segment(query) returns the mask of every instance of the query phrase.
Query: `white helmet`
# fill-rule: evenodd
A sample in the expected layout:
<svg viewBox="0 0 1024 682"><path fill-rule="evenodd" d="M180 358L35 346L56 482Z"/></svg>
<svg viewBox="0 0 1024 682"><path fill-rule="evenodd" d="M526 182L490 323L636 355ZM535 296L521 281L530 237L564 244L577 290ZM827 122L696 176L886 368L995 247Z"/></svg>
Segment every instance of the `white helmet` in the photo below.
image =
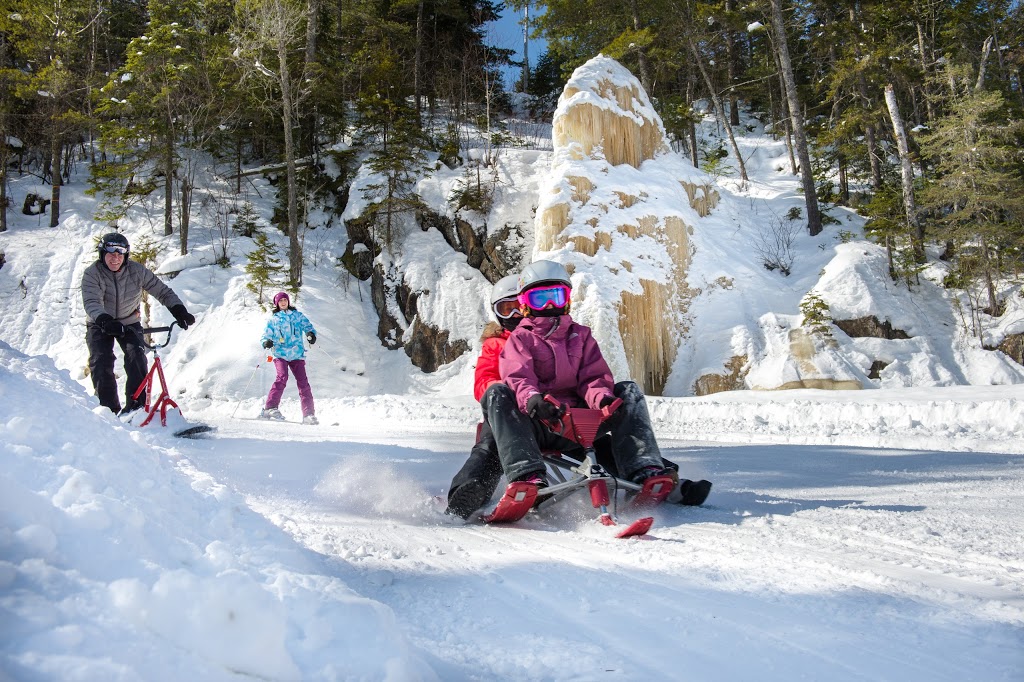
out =
<svg viewBox="0 0 1024 682"><path fill-rule="evenodd" d="M539 284L550 283L558 283L563 284L571 288L571 280L568 272L562 264L547 260L540 260L527 265L520 274L518 280L518 294Z"/></svg>
<svg viewBox="0 0 1024 682"><path fill-rule="evenodd" d="M514 274L505 276L496 282L492 287L490 301L492 305L498 301L505 298L516 297L519 292L519 275Z"/></svg>

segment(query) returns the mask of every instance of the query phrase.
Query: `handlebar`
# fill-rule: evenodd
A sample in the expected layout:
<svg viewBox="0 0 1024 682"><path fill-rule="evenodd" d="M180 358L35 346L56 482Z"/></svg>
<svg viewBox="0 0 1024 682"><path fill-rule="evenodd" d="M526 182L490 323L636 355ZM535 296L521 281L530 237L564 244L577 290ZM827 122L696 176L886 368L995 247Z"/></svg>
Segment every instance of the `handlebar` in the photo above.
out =
<svg viewBox="0 0 1024 682"><path fill-rule="evenodd" d="M141 345L150 350L154 350L166 347L170 342L174 326L181 326L176 322L171 322L169 325L161 327L147 328L142 329L142 334L135 333ZM162 333L166 332L167 336L165 340L162 344L150 344L145 341L145 336Z"/></svg>

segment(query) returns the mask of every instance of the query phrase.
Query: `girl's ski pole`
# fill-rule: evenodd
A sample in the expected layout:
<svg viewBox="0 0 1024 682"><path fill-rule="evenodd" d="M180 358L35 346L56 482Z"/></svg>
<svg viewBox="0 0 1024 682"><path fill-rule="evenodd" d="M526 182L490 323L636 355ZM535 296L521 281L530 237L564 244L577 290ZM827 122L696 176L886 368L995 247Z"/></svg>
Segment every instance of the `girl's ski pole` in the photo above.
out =
<svg viewBox="0 0 1024 682"><path fill-rule="evenodd" d="M247 393L250 384L256 373L262 365L262 362L259 362L254 369L253 373L251 374L243 392L241 397L236 405L236 407L232 413L231 418L234 418L236 413L240 406L241 402L244 398Z"/></svg>
<svg viewBox="0 0 1024 682"><path fill-rule="evenodd" d="M322 348L318 345L313 346L321 351L321 352L333 362L337 365L337 360L336 360L328 353Z"/></svg>

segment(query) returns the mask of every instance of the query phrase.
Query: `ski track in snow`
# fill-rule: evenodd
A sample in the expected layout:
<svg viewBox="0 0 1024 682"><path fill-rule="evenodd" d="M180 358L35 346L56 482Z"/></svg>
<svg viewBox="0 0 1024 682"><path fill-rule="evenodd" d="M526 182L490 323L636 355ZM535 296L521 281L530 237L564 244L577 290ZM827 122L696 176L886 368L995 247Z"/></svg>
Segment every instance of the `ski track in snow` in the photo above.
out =
<svg viewBox="0 0 1024 682"><path fill-rule="evenodd" d="M1021 547L1022 511L1024 488L1020 455L926 452L823 446L733 446L664 442L664 453L691 477L705 475L716 483L705 508L664 505L654 511L655 525L647 538L620 540L594 520L597 516L582 494L504 528L464 523L442 514L447 483L469 451L469 434L395 432L360 443L340 428L224 421L214 443L199 441L181 448L190 458L246 495L248 502L307 548L355 568L358 577L347 578L360 593L391 606L411 641L440 660L457 679L718 679L781 678L793 669L812 679L1019 679L1024 666L1024 552ZM731 649L737 654L728 661L712 653ZM620 508L623 519L637 515Z"/></svg>

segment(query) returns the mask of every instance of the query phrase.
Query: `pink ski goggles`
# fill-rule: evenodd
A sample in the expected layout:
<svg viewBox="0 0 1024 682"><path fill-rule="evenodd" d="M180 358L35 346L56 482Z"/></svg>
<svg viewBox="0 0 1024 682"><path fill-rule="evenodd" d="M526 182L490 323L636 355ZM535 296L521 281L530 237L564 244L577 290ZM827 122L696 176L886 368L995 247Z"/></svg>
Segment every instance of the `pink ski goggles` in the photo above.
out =
<svg viewBox="0 0 1024 682"><path fill-rule="evenodd" d="M570 300L570 288L563 284L559 284L531 289L519 294L518 300L521 305L525 305L536 312L549 307L561 308L567 306Z"/></svg>

